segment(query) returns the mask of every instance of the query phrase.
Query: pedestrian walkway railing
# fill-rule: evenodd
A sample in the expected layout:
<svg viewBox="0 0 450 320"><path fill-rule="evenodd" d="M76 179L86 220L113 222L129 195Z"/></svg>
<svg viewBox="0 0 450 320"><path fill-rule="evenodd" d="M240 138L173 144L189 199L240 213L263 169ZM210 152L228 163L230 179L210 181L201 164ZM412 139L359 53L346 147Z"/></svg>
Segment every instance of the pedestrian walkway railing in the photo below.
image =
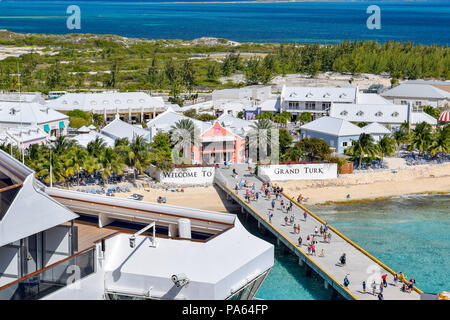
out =
<svg viewBox="0 0 450 320"><path fill-rule="evenodd" d="M13 282L0 287L0 300L37 300L75 281L77 281L95 272L95 245L69 257L28 275Z"/></svg>
<svg viewBox="0 0 450 320"><path fill-rule="evenodd" d="M393 275L397 274L398 277L398 273L397 273L382 262L373 256L365 250L351 240L331 225L328 225L329 229L336 233L338 235L358 250L375 262L381 266L387 271ZM325 226L326 222L311 211L295 200L287 195L287 194L283 192L283 194L286 198L290 200L299 207L315 218L317 220L323 224L324 224ZM422 291L416 287L413 287L415 291L420 294L424 292Z"/></svg>

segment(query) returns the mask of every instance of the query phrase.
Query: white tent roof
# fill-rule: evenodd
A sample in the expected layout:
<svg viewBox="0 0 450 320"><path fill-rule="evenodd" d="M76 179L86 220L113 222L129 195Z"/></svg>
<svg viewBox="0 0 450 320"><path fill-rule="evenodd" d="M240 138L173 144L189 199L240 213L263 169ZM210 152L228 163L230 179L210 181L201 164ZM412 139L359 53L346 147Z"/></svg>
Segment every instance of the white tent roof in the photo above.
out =
<svg viewBox="0 0 450 320"><path fill-rule="evenodd" d="M149 139L150 133L149 131L132 125L127 123L123 121L116 115L115 119L100 131L105 134L115 138L127 138L131 141L134 136L141 136L145 138L145 139Z"/></svg>
<svg viewBox="0 0 450 320"><path fill-rule="evenodd" d="M363 131L362 129L355 125L345 120L341 119L324 116L318 119L308 123L300 127L300 129L305 130L313 131L335 136L359 136Z"/></svg>
<svg viewBox="0 0 450 320"><path fill-rule="evenodd" d="M109 147L114 147L115 143L115 140L111 138L110 137L95 131L91 131L87 134L81 134L71 138L69 139L75 140L79 145L84 147L86 148L89 143L93 141L98 137L103 139L108 146Z"/></svg>
<svg viewBox="0 0 450 320"><path fill-rule="evenodd" d="M77 132L83 133L87 133L91 131L91 129L85 126L80 127L78 130L77 128Z"/></svg>
<svg viewBox="0 0 450 320"><path fill-rule="evenodd" d="M374 122L372 123L367 125L362 128L363 131L368 134L389 134L392 132L389 130L384 126L376 122Z"/></svg>

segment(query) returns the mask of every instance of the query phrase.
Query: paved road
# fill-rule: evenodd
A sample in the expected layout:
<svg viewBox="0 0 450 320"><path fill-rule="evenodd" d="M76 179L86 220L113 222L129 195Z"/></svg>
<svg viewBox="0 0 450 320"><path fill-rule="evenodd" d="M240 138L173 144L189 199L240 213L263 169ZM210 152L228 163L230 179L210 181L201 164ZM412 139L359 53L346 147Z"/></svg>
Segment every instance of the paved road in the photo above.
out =
<svg viewBox="0 0 450 320"><path fill-rule="evenodd" d="M377 296L372 295L371 284L373 280L380 282L382 274L387 274L387 281L388 285L383 292L384 300L417 300L421 298L417 292L407 293L400 291L400 284L394 287L393 276L382 267L333 231L329 230L331 237L330 243L324 241L320 234L317 236L316 255L308 256L336 280L342 284L347 274L350 282L348 289L357 299L366 300L378 300ZM315 227L319 228L323 224L308 214L305 222L303 215L304 210L293 203L293 210L287 214L281 210L281 197L276 201L275 210L272 211L271 202L276 197L272 194L270 199L265 199L262 192L258 201L251 201L249 205L269 222L269 213L273 213L271 224L288 238L292 242L297 245L299 236L303 239L301 250L307 255L307 235L313 236ZM222 168L216 171L216 177L234 191L235 185L244 177L249 184L254 183L257 191L261 190L262 182L249 172L247 165L233 165L238 173L237 179L232 176L232 169ZM300 224L300 234L294 233L293 225L285 223L285 216L290 217L292 214L295 218L294 224ZM340 257L344 252L348 258L345 266L340 266L338 262ZM246 187L236 193L245 200ZM363 294L362 281L366 281L366 291L371 293ZM289 199L283 197L284 203L289 203ZM319 256L323 248L324 256ZM379 286L377 286L376 293L378 294ZM277 184L282 188L282 183Z"/></svg>

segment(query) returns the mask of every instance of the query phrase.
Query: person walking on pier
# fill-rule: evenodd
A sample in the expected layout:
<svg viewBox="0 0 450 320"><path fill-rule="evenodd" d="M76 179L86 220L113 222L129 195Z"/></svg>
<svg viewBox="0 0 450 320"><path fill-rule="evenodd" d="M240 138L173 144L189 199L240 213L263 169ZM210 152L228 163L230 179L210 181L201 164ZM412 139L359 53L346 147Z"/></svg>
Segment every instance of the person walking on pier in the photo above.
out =
<svg viewBox="0 0 450 320"><path fill-rule="evenodd" d="M332 242L331 241L331 233L332 232L328 233L328 243Z"/></svg>
<svg viewBox="0 0 450 320"><path fill-rule="evenodd" d="M288 224L288 218L286 215L284 219L285 221L285 226L289 225Z"/></svg>
<svg viewBox="0 0 450 320"><path fill-rule="evenodd" d="M323 238L324 242L328 241L326 240L327 238L327 234L325 231L323 234Z"/></svg>
<svg viewBox="0 0 450 320"><path fill-rule="evenodd" d="M315 246L313 243L311 246L312 255L316 256Z"/></svg>
<svg viewBox="0 0 450 320"><path fill-rule="evenodd" d="M272 209L272 211L274 211L275 205L275 200L273 199L271 203Z"/></svg>
<svg viewBox="0 0 450 320"><path fill-rule="evenodd" d="M301 235L298 239L298 245L300 248L302 244L302 240Z"/></svg>
<svg viewBox="0 0 450 320"><path fill-rule="evenodd" d="M382 283L384 287L387 287L387 282L386 277L387 279L387 274L384 274L382 277Z"/></svg>
<svg viewBox="0 0 450 320"><path fill-rule="evenodd" d="M344 279L344 284L345 288L348 288L349 282L350 284L348 277L348 275L346 275Z"/></svg>
<svg viewBox="0 0 450 320"><path fill-rule="evenodd" d="M364 281L362 283L363 291L364 295L366 292L366 282Z"/></svg>
<svg viewBox="0 0 450 320"><path fill-rule="evenodd" d="M316 225L314 231L315 235L319 234L318 233L318 229Z"/></svg>
<svg viewBox="0 0 450 320"><path fill-rule="evenodd" d="M378 296L378 300L384 300L384 298L382 292L379 292Z"/></svg>
<svg viewBox="0 0 450 320"><path fill-rule="evenodd" d="M340 264L341 266L345 266L346 262L346 255L344 252L340 258Z"/></svg>
<svg viewBox="0 0 450 320"><path fill-rule="evenodd" d="M398 278L397 274L394 274L393 278L394 282L394 285L397 286L398 286Z"/></svg>
<svg viewBox="0 0 450 320"><path fill-rule="evenodd" d="M372 289L372 293L375 297L376 293L376 286L377 286L374 280L371 285Z"/></svg>
<svg viewBox="0 0 450 320"><path fill-rule="evenodd" d="M307 213L305 210L304 212L304 221L306 222L307 217Z"/></svg>

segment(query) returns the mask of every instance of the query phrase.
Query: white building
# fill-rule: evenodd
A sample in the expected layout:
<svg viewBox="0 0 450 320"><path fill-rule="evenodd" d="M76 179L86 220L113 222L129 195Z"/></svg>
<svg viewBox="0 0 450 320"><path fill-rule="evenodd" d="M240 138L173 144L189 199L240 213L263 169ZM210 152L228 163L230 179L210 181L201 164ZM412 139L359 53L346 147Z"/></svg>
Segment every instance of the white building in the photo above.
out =
<svg viewBox="0 0 450 320"><path fill-rule="evenodd" d="M378 141L385 136L391 134L391 131L384 126L376 122L373 122L363 127L362 129L364 133L369 134L373 137L375 141Z"/></svg>
<svg viewBox="0 0 450 320"><path fill-rule="evenodd" d="M47 140L48 136L43 130L38 127L34 126L29 126L25 127L10 128L5 130L0 135L0 144L7 144L11 143L13 146L17 146L21 149L27 149L30 145L34 144L38 144L45 143Z"/></svg>
<svg viewBox="0 0 450 320"><path fill-rule="evenodd" d="M325 116L319 118L300 127L300 134L302 139L308 138L316 138L324 140L336 153L343 153L346 148L352 145L353 141L358 140L359 136L364 132L362 129L346 120Z"/></svg>
<svg viewBox="0 0 450 320"><path fill-rule="evenodd" d="M358 88L320 87L289 87L283 86L281 93L281 110L290 112L293 116L293 120L296 120L297 116L304 112L308 112L313 114L315 119L316 118L327 114L330 108L332 103L355 103L358 90Z"/></svg>
<svg viewBox="0 0 450 320"><path fill-rule="evenodd" d="M68 93L58 98L48 101L48 105L52 108L59 111L69 111L77 109L84 111L103 115L106 122L114 120L116 114L120 114L120 119L132 122L143 122L153 117L157 113L163 112L165 108L164 102L162 97L154 97L142 92L106 92L102 93Z"/></svg>
<svg viewBox="0 0 450 320"><path fill-rule="evenodd" d="M435 86L436 85L421 83L412 83L408 82L399 85L380 94L395 104L410 105L414 107L419 107L427 105L434 107L449 107L450 93Z"/></svg>
<svg viewBox="0 0 450 320"><path fill-rule="evenodd" d="M67 133L67 129L69 122L69 117L46 106L36 102L25 103L7 102L0 102L0 130L2 129L32 126L37 126L49 135L55 136L64 135Z"/></svg>
<svg viewBox="0 0 450 320"><path fill-rule="evenodd" d="M332 105L329 113L330 117L344 119L351 122L360 122L371 123L376 122L384 125L388 125L393 129L400 127L401 124L406 121L413 125L423 122L426 122L434 126L437 124L437 120L431 116L421 111L414 112L412 107L408 107L407 105L385 104L347 104L349 103L341 104L336 103Z"/></svg>

